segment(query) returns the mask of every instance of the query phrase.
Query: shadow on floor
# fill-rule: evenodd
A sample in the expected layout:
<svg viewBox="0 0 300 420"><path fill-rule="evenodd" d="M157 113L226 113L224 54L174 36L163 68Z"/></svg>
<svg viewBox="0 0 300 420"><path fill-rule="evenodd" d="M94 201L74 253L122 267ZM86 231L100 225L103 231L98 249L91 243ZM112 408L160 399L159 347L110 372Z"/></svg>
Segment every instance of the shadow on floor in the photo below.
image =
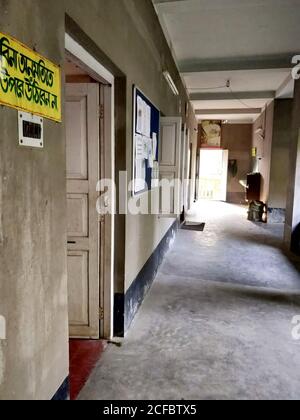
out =
<svg viewBox="0 0 300 420"><path fill-rule="evenodd" d="M292 252L287 250L284 245L282 237L277 234L272 234L271 230L267 228L267 225L263 224L255 225L261 227L259 228L264 228L264 231L260 233L248 233L250 234L236 232L232 232L227 236L231 239L236 240L240 242L252 243L253 245L273 248L279 250L282 254L287 260L294 268L300 275L300 256L299 256ZM299 279L299 288L300 286L300 277Z"/></svg>
<svg viewBox="0 0 300 420"><path fill-rule="evenodd" d="M258 233L248 232L250 233L243 232L233 231L227 234L229 240L230 239L244 243L242 242L250 243L254 244L258 246L267 246L279 249L283 249L283 239L277 236L273 235L269 231L268 234L265 232Z"/></svg>
<svg viewBox="0 0 300 420"><path fill-rule="evenodd" d="M203 308L202 303L211 305L214 304L219 305L218 295L221 293L224 298L225 296L235 304L236 299L241 299L250 300L258 303L277 304L281 306L300 308L300 291L288 291L280 290L233 284L227 284L220 282L211 282L203 281L203 287L207 288L207 293L203 293L202 282L198 282L198 287L193 289L193 293L189 295L187 302L182 306L186 305L186 309L197 306L191 304L191 299L199 303L199 312L202 312ZM174 301L177 301L178 296L185 296L188 285L183 282L181 286L177 285L177 290L174 296ZM163 295L168 293L168 286L161 282L155 287L159 288L159 293ZM186 283L190 283L193 279L188 279ZM204 303L202 301L204 297ZM169 304L171 303L169 299Z"/></svg>
<svg viewBox="0 0 300 420"><path fill-rule="evenodd" d="M300 275L300 257L297 255L296 255L291 252L286 250L287 249L282 248L282 252L283 254L294 268ZM300 283L300 279L299 277L299 281Z"/></svg>

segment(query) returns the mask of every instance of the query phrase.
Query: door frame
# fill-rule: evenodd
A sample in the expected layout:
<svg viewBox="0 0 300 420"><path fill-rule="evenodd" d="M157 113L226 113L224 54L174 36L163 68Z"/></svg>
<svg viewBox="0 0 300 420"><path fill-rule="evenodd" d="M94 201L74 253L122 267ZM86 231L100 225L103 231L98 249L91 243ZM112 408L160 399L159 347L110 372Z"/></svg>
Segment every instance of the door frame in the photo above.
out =
<svg viewBox="0 0 300 420"><path fill-rule="evenodd" d="M187 125L183 123L182 127L181 150L181 180L182 184L181 189L181 197L180 208L181 212L187 211L186 190L187 186L186 183L187 183L185 171L186 165L186 135Z"/></svg>
<svg viewBox="0 0 300 420"><path fill-rule="evenodd" d="M193 183L193 157L194 159L193 153L194 149L193 148L193 144L191 141L190 137L190 133L188 133L189 152L188 153L189 158L188 167L188 183L189 181L188 188L188 210L190 210L191 209L194 197L193 196L193 188L192 188L194 184Z"/></svg>
<svg viewBox="0 0 300 420"><path fill-rule="evenodd" d="M102 136L100 136L101 154L100 178L105 179L109 179L115 182L115 136L114 105L114 92L115 78L110 72L67 33L65 33L65 51L86 70L94 80L99 82L102 86L102 91L100 104L104 106L104 114ZM114 230L115 198L112 190L110 193L111 208L113 209L112 214L104 216L100 225L100 245L99 250L100 272L100 296L99 298L100 306L103 311L103 319L100 323L101 314L99 317L101 338L113 338L114 292ZM100 111L99 109L99 126L100 124ZM97 217L96 208L95 209L95 217Z"/></svg>
<svg viewBox="0 0 300 420"><path fill-rule="evenodd" d="M228 189L228 164L229 152L227 149L215 148L201 148L200 151L200 159L199 180L199 184L198 188L199 194L199 199L206 199L210 201L217 201L226 202ZM224 193L224 196L222 195L222 198L217 198L219 199L213 198L214 199L206 198L202 198L200 192L202 176L202 167L201 163L202 161L202 157L204 153L214 153L212 152L218 153L216 152L222 153L222 177L220 178L222 189L222 194Z"/></svg>

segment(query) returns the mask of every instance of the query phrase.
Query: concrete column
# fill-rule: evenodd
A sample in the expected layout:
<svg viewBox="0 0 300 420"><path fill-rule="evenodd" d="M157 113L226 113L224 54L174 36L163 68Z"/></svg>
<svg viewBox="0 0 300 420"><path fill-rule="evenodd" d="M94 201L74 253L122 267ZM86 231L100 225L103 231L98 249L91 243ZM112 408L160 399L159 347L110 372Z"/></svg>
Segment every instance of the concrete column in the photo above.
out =
<svg viewBox="0 0 300 420"><path fill-rule="evenodd" d="M300 240L299 228L300 226L300 80L295 83L295 91L293 107L292 135L290 153L290 175L288 192L287 203L287 214L285 228L285 236L284 236L286 247L300 253L300 249L295 249L295 239Z"/></svg>
<svg viewBox="0 0 300 420"><path fill-rule="evenodd" d="M293 99L275 99L274 113L273 136L271 154L270 177L268 204L269 211L268 218L268 223L284 223L286 219L287 191L289 182L290 168L290 149L293 135L292 126L292 121Z"/></svg>

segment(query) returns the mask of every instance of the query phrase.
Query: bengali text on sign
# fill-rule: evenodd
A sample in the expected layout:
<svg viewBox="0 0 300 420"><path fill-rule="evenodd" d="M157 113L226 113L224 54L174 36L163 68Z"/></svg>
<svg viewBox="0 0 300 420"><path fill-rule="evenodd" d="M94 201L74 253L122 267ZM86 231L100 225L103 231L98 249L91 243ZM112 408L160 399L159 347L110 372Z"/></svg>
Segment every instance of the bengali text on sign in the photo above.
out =
<svg viewBox="0 0 300 420"><path fill-rule="evenodd" d="M60 122L61 120L61 72L60 67L54 64L37 53L31 50L13 38L0 32L0 104L18 109Z"/></svg>

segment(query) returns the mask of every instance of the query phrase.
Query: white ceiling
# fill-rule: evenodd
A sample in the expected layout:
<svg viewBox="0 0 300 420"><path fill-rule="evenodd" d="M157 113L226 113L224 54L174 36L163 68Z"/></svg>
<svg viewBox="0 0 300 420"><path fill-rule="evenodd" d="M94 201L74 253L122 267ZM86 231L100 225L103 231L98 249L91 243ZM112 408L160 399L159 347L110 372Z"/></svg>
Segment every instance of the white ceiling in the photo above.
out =
<svg viewBox="0 0 300 420"><path fill-rule="evenodd" d="M291 57L300 52L300 0L157 0L153 0L164 32L191 97L195 110L210 110L235 109L239 108L243 110L242 116L238 113L233 115L233 120L251 122L258 116L244 113L247 108L262 108L275 97L287 98L293 96L294 82L291 78ZM225 84L230 79L230 90ZM218 113L214 118L221 115L223 120L225 115Z"/></svg>
<svg viewBox="0 0 300 420"><path fill-rule="evenodd" d="M223 89L208 89L211 87L225 86L227 80L231 80L231 86L232 90L237 92L241 91L245 92L258 91L277 91L278 87L285 81L290 74L290 69L264 69L262 70L246 70L230 71L208 72L183 74L184 79L191 93L200 92L202 87L207 92L213 92L216 90L219 92L228 92L228 88L224 87Z"/></svg>
<svg viewBox="0 0 300 420"><path fill-rule="evenodd" d="M294 53L299 51L300 25L299 27L300 7L300 0L204 0L154 1L162 14L178 60L180 64L186 60L203 60L221 58L227 58L276 55L289 52Z"/></svg>
<svg viewBox="0 0 300 420"><path fill-rule="evenodd" d="M250 124L257 119L259 115L255 114L246 114L242 115L236 114L219 114L217 113L213 115L209 114L204 114L196 115L200 122L201 121L213 120L224 121L231 124L237 123L242 124Z"/></svg>
<svg viewBox="0 0 300 420"><path fill-rule="evenodd" d="M271 100L267 98L263 98L261 99L245 99L243 102L244 106L238 99L226 100L209 100L193 101L194 108L197 110L207 110L222 109L226 110L230 109L249 108L262 108Z"/></svg>

